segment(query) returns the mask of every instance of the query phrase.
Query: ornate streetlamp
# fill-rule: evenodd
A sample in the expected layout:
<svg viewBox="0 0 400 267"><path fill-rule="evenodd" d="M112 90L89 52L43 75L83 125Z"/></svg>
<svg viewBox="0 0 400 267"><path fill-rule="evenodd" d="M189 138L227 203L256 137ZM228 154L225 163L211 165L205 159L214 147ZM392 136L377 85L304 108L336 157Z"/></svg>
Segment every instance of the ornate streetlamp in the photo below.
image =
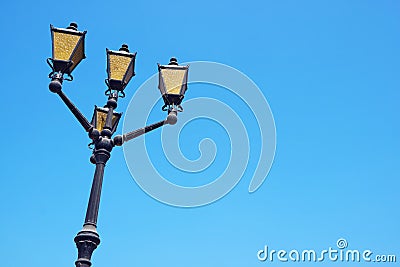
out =
<svg viewBox="0 0 400 267"><path fill-rule="evenodd" d="M162 109L168 112L167 119L125 134L112 137L116 130L122 114L116 112L118 98L123 98L125 95L124 90L135 73L135 65L136 53L130 53L127 45L123 44L118 51L106 50L107 58L107 72L108 76L106 80L108 101L104 107L95 107L91 123L86 118L64 93L61 88L64 80L73 81L72 72L85 57L84 49L86 32L78 31L76 23L72 23L66 29L50 26L52 41L52 58L46 60L53 71L48 75L51 80L49 87L51 92L58 94L88 134L94 148L90 161L96 166L83 229L78 233L74 240L78 250L78 258L75 263L76 267L91 267L91 256L101 241L97 232L97 222L101 191L105 165L109 159L113 148L141 135L167 124L174 125L177 121L177 112L182 110L181 103L187 88L188 66L179 66L176 59L172 57L168 65L158 65L159 73L159 88L165 103Z"/></svg>

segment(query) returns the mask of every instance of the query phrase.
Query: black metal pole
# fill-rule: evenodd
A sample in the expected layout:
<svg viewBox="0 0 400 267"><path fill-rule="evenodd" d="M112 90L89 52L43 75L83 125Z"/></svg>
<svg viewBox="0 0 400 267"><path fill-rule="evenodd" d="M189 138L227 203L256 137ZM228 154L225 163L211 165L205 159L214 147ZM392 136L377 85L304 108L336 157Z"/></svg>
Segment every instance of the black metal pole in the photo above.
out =
<svg viewBox="0 0 400 267"><path fill-rule="evenodd" d="M84 225L91 225L95 227L97 227L97 223L98 213L100 201L102 186L103 179L104 175L105 163L103 162L98 162L96 159L96 166L90 195L86 214ZM96 152L95 154L95 159L96 157Z"/></svg>
<svg viewBox="0 0 400 267"><path fill-rule="evenodd" d="M78 233L74 240L78 250L78 258L75 263L76 267L87 267L91 266L91 257L93 252L101 242L97 230L97 222L102 186L105 166L110 157L110 153L113 147L113 141L107 137L101 136L95 140L94 158L96 166L90 195L83 229Z"/></svg>
<svg viewBox="0 0 400 267"><path fill-rule="evenodd" d="M78 250L78 258L75 263L76 267L87 267L91 266L91 257L93 252L101 242L97 230L97 223L100 200L105 167L105 166L110 157L112 149L114 145L113 141L111 140L112 132L112 122L113 112L117 105L118 94L111 94L107 102L106 106L108 110L106 121L104 129L100 132L100 135L96 129L92 130L97 132L95 135L92 131L89 136L92 136L95 147L93 152L94 162L96 166L90 195L83 228L77 235L74 240Z"/></svg>

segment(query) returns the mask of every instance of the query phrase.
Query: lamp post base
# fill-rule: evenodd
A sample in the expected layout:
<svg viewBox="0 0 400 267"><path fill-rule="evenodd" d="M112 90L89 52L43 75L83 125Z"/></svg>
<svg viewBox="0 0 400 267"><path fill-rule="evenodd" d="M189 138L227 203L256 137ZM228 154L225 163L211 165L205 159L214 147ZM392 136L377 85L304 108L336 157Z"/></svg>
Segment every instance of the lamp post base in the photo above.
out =
<svg viewBox="0 0 400 267"><path fill-rule="evenodd" d="M89 267L92 265L91 261L91 257L93 252L97 247L100 243L100 239L95 227L90 225L85 225L83 228L77 235L74 239L75 242L78 250L78 258L76 262L75 263L76 267Z"/></svg>

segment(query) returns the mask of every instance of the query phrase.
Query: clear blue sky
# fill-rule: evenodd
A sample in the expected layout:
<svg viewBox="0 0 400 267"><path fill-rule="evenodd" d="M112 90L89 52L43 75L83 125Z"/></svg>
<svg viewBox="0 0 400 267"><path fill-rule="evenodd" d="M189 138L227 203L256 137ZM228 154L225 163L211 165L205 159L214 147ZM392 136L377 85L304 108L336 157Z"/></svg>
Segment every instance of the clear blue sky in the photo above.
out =
<svg viewBox="0 0 400 267"><path fill-rule="evenodd" d="M64 90L87 117L91 117L94 103L100 106L104 104L105 48L116 49L125 41L138 54L136 75L126 90L127 98L120 101L119 110L125 112L135 89L156 72L156 62L167 63L171 55L185 62L201 60L225 63L245 73L259 86L267 99L274 115L277 133L277 148L274 164L264 184L253 195L246 192L255 168L247 172L232 192L212 205L190 209L172 207L156 201L141 190L131 177L121 149L115 149L106 170L98 226L102 242L93 257L93 266L278 266L279 262L259 262L256 253L266 245L273 249L324 249L335 246L340 237L346 238L351 249L368 249L381 254L396 254L400 262L399 238L400 169L400 51L400 3L396 1L346 1L208 1L71 1L67 3L50 1L16 1L2 2L1 31L1 70L3 98L0 110L2 117L2 169L0 183L0 253L2 266L74 266L77 254L73 239L83 223L94 167L89 162L88 137L57 96L48 91L48 67L44 60L51 55L50 23L63 28L75 20L81 30L88 30L86 48L87 57L74 72L75 81L64 85ZM197 96L212 97L215 91L192 92L200 87L193 85L186 98ZM221 131L217 124L208 127L210 135L219 136ZM229 104L226 97L215 88L216 99ZM342 266L343 263L324 262L324 266ZM165 115L160 111L152 117L160 120ZM189 154L194 152L183 143L184 151ZM367 266L373 263L360 263L353 266ZM307 263L302 266L313 266L318 263ZM285 265L298 266L292 262Z"/></svg>

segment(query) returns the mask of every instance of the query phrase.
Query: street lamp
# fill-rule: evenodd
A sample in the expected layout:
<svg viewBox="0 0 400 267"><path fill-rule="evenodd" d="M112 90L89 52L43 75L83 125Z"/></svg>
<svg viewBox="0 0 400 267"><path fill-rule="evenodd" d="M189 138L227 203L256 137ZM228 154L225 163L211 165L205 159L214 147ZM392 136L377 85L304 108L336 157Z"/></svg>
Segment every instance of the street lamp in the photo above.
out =
<svg viewBox="0 0 400 267"><path fill-rule="evenodd" d="M113 148L148 132L167 124L174 125L177 121L177 111L183 111L181 104L187 85L188 66L179 66L176 59L172 57L168 65L158 65L159 73L159 88L165 103L162 109L168 112L167 118L161 121L122 135L112 137L116 130L122 114L116 112L118 97L123 98L125 95L124 90L135 73L135 65L136 53L130 53L127 45L123 44L118 51L106 49L107 59L107 72L108 76L106 80L108 101L104 107L95 106L91 123L86 118L64 93L61 88L64 80L72 81L72 72L85 57L84 46L86 31L82 32L78 31L76 23L72 23L65 29L50 26L52 41L52 58L46 59L52 70L49 76L51 80L49 87L50 91L59 95L75 117L89 135L93 151L90 161L96 166L83 228L74 239L78 250L78 258L75 263L76 267L90 267L92 254L99 244L100 240L97 230L97 221L105 164L109 159Z"/></svg>
<svg viewBox="0 0 400 267"><path fill-rule="evenodd" d="M159 76L159 84L158 88L160 89L165 104L164 107L175 106L175 105L179 107L184 97L184 95L187 89L187 85L188 73L189 65L185 66L179 66L176 58L171 58L168 65L162 65L158 64Z"/></svg>
<svg viewBox="0 0 400 267"><path fill-rule="evenodd" d="M134 70L135 64L136 53L129 53L128 46L123 44L119 51L113 51L106 48L107 56L107 67L108 79L106 79L106 83L109 88L109 93L113 90L119 91L123 94L124 89L131 79L135 74Z"/></svg>
<svg viewBox="0 0 400 267"><path fill-rule="evenodd" d="M82 32L78 31L76 23L71 23L70 26L65 29L61 28L56 28L50 25L51 30L52 44L52 58L50 58L51 64L54 72L58 72L70 75L75 68L85 57L84 46L86 31Z"/></svg>

